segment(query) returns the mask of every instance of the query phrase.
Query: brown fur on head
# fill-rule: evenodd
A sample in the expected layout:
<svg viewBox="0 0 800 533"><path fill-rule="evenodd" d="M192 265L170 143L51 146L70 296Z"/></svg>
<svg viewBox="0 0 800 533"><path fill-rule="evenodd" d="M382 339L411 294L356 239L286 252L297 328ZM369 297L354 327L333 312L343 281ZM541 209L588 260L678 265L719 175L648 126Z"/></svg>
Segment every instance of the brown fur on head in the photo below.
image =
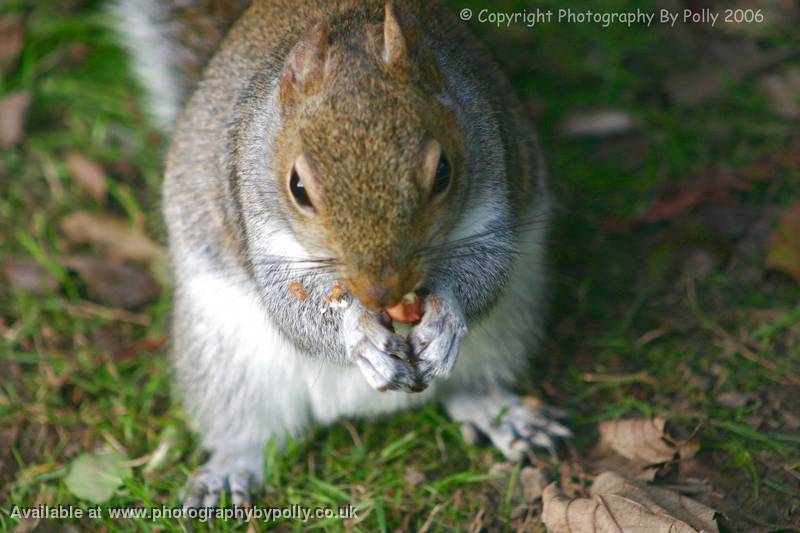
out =
<svg viewBox="0 0 800 533"><path fill-rule="evenodd" d="M274 166L284 199L291 208L291 222L298 239L311 251L334 258L339 266L339 275L352 294L370 308L377 309L393 305L425 280L427 266L418 252L453 226L465 192L463 181L464 143L453 111L441 104L444 88L431 52L425 46L413 15L402 12L390 1L382 14L352 16L342 24L319 23L294 46L287 59L279 92L285 122L276 145ZM440 152L450 166L449 186L436 194L434 181ZM300 180L312 205L299 205L289 186L293 177Z"/></svg>

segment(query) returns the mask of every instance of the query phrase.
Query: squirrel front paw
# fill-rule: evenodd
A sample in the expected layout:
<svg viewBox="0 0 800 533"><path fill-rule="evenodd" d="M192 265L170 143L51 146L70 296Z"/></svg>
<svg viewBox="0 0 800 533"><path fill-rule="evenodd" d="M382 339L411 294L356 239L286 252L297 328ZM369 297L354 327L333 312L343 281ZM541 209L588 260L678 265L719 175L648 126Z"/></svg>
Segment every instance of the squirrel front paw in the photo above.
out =
<svg viewBox="0 0 800 533"><path fill-rule="evenodd" d="M461 341L467 333L467 324L459 303L449 291L428 294L423 300L422 319L411 331L409 339L417 371L421 380L426 384L436 377L448 375L455 364L459 350Z"/></svg>
<svg viewBox="0 0 800 533"><path fill-rule="evenodd" d="M407 339L391 331L385 317L382 314L370 311L355 300L345 313L342 324L346 349L349 359L357 364L368 383L378 391L399 390L409 392L418 392L426 387L418 378L416 370L409 360L411 351Z"/></svg>

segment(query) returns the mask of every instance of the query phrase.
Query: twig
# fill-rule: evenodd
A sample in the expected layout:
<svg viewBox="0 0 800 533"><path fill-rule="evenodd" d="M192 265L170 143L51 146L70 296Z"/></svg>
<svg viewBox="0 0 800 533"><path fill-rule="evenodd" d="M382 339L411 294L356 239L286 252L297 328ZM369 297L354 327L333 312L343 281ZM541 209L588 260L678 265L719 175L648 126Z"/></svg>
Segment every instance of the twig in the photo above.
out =
<svg viewBox="0 0 800 533"><path fill-rule="evenodd" d="M772 371L780 374L785 372L772 362L761 357L743 343L734 337L728 332L719 326L714 324L713 332L727 343L728 347L743 357ZM787 375L782 378L772 378L777 382L787 385L796 385L800 384L800 378L791 375Z"/></svg>
<svg viewBox="0 0 800 533"><path fill-rule="evenodd" d="M103 318L129 323L142 326L150 326L152 322L150 315L129 312L121 309L111 308L84 301L78 304L66 303L67 309L74 313Z"/></svg>
<svg viewBox="0 0 800 533"><path fill-rule="evenodd" d="M360 438L355 427L354 428L353 424L346 420L341 423L350 434L353 441L357 448L363 448L363 442Z"/></svg>
<svg viewBox="0 0 800 533"><path fill-rule="evenodd" d="M591 383L615 383L642 382L648 384L654 384L655 380L644 371L631 374L605 374L585 373L581 375L581 380Z"/></svg>
<svg viewBox="0 0 800 533"><path fill-rule="evenodd" d="M437 504L433 509L428 517L426 521L422 526L419 531L419 533L426 533L430 528L432 524L434 518L442 509L442 504Z"/></svg>
<svg viewBox="0 0 800 533"><path fill-rule="evenodd" d="M640 348L661 337L669 333L669 327L661 326L657 328L647 332L635 341L635 345Z"/></svg>

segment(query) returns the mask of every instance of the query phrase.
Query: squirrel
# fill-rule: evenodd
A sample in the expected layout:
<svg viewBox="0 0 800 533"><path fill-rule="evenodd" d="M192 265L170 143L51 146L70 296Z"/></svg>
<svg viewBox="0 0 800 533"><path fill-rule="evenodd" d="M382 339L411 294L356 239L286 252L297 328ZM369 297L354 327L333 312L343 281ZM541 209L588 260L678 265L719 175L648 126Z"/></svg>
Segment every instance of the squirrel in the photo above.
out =
<svg viewBox="0 0 800 533"><path fill-rule="evenodd" d="M559 409L529 402L511 391L540 339L547 298L546 227L552 201L535 131L509 81L483 47L441 1L412 0L116 0L117 20L157 121L173 138L166 160L163 203L174 282L171 359L179 398L211 459L189 477L183 496L184 507L217 506L222 492L229 492L235 505L247 503L251 488L264 480L263 447L272 439L280 446L318 424L330 424L344 417L371 417L439 400L452 418L484 435L510 460L520 461L536 447L551 451L570 435ZM409 295L419 298L421 318L402 331L386 312Z"/></svg>

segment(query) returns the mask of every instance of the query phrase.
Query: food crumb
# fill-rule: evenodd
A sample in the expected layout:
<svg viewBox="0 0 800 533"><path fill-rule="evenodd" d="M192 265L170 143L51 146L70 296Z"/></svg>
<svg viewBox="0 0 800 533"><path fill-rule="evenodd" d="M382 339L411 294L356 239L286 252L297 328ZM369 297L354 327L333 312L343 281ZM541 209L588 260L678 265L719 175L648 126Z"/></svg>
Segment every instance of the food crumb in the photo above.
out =
<svg viewBox="0 0 800 533"><path fill-rule="evenodd" d="M337 280L330 295L324 296L324 300L330 303L337 302L344 296L345 292L344 287Z"/></svg>
<svg viewBox="0 0 800 533"><path fill-rule="evenodd" d="M299 281L295 281L290 285L289 290L290 294L297 299L301 301L305 301L308 297L308 293L305 289L303 283Z"/></svg>

